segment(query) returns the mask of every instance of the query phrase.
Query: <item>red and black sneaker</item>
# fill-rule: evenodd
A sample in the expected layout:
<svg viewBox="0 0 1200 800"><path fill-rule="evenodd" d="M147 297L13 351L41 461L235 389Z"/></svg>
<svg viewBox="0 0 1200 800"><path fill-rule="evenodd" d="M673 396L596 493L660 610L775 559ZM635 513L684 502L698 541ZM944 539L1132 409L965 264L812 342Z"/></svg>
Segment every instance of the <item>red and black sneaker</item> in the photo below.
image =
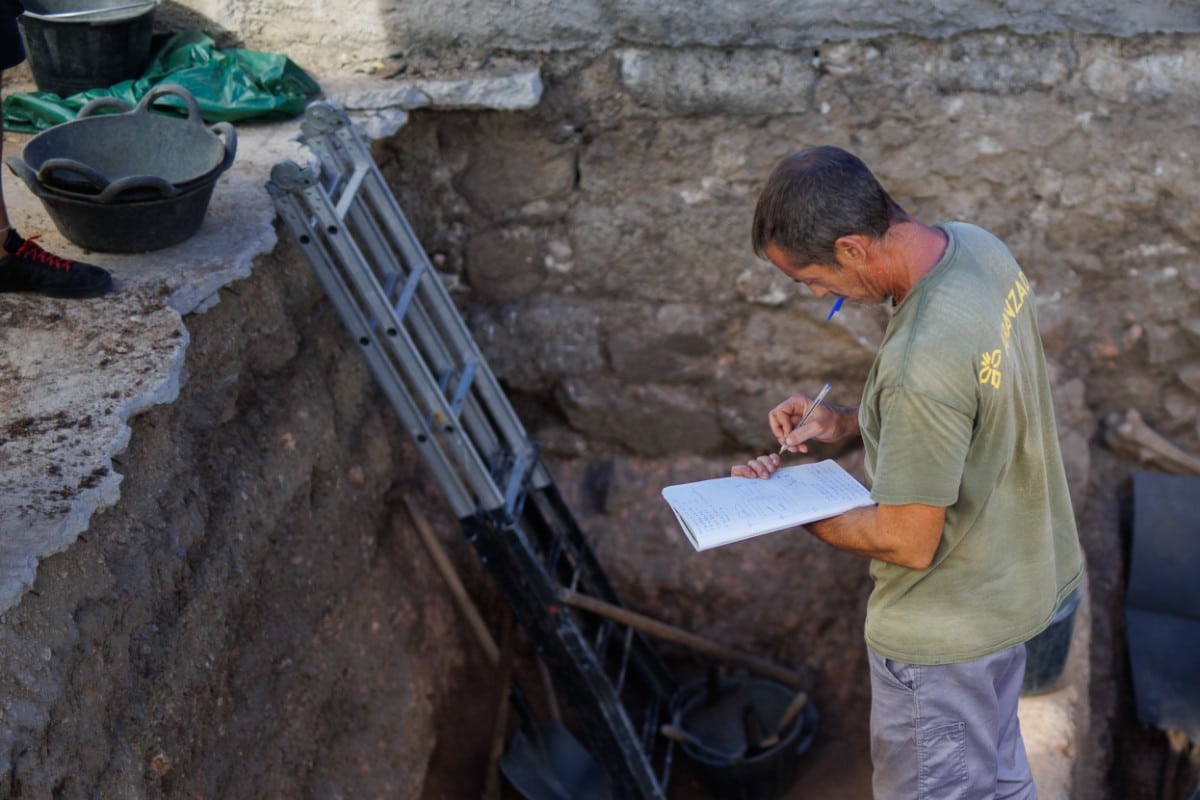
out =
<svg viewBox="0 0 1200 800"><path fill-rule="evenodd" d="M35 241L37 237L23 239L11 228L3 245L8 255L0 259L0 292L35 292L54 297L73 298L85 298L99 296L109 291L112 285L111 275L101 267L59 257L42 249Z"/></svg>

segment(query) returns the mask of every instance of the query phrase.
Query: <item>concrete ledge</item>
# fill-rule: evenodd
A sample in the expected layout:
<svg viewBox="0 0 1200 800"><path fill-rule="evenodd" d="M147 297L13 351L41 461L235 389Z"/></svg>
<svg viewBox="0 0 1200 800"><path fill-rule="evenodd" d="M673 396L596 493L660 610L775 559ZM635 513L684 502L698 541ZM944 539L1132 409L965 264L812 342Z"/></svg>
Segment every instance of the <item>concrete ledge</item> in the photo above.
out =
<svg viewBox="0 0 1200 800"><path fill-rule="evenodd" d="M483 70L400 80L362 76L342 76L324 81L322 85L326 98L352 115L368 137L378 139L389 137L407 121L407 111L420 109L467 110L521 110L533 108L540 102L543 90L540 69L523 63L502 60L489 63Z"/></svg>

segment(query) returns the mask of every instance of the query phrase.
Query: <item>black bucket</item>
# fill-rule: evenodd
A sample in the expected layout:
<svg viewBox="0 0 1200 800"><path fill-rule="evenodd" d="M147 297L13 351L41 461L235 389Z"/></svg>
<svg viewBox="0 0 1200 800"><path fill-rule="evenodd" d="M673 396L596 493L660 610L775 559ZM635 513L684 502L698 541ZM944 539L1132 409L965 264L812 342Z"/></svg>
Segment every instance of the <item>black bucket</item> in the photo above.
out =
<svg viewBox="0 0 1200 800"><path fill-rule="evenodd" d="M1035 695L1052 689L1064 670L1074 630L1074 622L1082 591L1077 587L1062 603L1046 629L1026 643L1026 668L1021 691L1021 695Z"/></svg>
<svg viewBox="0 0 1200 800"><path fill-rule="evenodd" d="M819 717L811 702L781 730L775 731L797 694L795 690L773 681L751 676L736 676L714 686L712 681L700 681L683 686L672 701L675 723L693 739L680 744L690 770L706 791L723 800L773 800L787 791L797 779L801 757L812 745ZM744 733L747 715L752 715L762 734L778 733L778 740L768 747L747 747L748 736Z"/></svg>
<svg viewBox="0 0 1200 800"><path fill-rule="evenodd" d="M23 0L25 11L18 20L34 80L39 90L65 96L96 88L105 88L139 76L149 60L156 0Z"/></svg>
<svg viewBox="0 0 1200 800"><path fill-rule="evenodd" d="M68 240L85 249L109 253L136 253L157 250L182 242L196 233L202 224L215 187L215 180L176 195L171 187L165 185L162 197L125 202L99 203L43 192L38 195L53 223Z"/></svg>

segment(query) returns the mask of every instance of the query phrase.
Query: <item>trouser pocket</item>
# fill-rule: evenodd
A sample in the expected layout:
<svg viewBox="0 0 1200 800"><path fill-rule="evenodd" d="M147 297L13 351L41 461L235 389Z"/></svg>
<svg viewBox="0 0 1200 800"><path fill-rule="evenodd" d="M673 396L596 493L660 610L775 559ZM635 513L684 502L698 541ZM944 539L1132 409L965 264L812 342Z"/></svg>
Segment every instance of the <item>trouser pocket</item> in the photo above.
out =
<svg viewBox="0 0 1200 800"><path fill-rule="evenodd" d="M918 776L919 796L920 800L966 800L969 786L967 763L965 722L959 721L930 721L920 721L917 733Z"/></svg>

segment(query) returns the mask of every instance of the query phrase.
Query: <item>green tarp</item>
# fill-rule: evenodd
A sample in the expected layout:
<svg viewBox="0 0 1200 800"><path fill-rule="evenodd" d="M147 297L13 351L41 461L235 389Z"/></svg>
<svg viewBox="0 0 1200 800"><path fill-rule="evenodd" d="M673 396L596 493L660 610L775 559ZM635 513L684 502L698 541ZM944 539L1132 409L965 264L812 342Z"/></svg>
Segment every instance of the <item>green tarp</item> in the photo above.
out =
<svg viewBox="0 0 1200 800"><path fill-rule="evenodd" d="M49 92L16 93L3 99L3 120L5 129L16 132L36 132L73 119L81 108L93 98L113 96L126 100L133 107L153 87L165 83L179 85L193 95L205 121L280 120L300 115L309 99L321 90L316 81L284 55L240 49L219 50L208 35L196 30L186 30L172 36L157 52L141 77L105 88L96 88L64 98ZM162 105L176 104L184 111L182 102L167 95Z"/></svg>

